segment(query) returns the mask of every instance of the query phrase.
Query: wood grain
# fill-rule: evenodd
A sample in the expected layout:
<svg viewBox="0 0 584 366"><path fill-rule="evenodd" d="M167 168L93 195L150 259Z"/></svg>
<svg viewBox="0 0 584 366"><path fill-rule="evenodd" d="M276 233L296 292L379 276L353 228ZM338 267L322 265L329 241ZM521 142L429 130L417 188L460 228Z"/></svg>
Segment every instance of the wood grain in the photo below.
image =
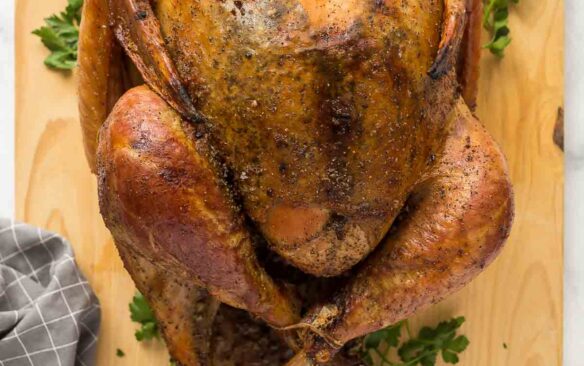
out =
<svg viewBox="0 0 584 366"><path fill-rule="evenodd" d="M558 0L523 1L511 13L513 42L503 61L484 53L480 86L478 115L502 146L508 158L516 193L517 214L511 237L504 252L484 274L458 294L416 316L413 320L414 325L431 324L455 315L466 315L467 321L463 329L471 341L471 346L463 355L460 365L481 366L505 365L560 366L562 358L562 245L563 155L551 140L557 111L563 102L563 0ZM41 62L47 52L30 31L42 23L42 18L64 8L65 0L16 0L16 205L17 218L63 234L73 243L79 263L101 301L103 316L98 355L98 365L167 365L169 356L161 343L139 344L133 337L135 326L130 322L127 305L134 292L133 284L124 269L98 211L95 179L90 173L84 157L76 106L75 77L47 70ZM123 359L115 357L116 347L127 353Z"/></svg>

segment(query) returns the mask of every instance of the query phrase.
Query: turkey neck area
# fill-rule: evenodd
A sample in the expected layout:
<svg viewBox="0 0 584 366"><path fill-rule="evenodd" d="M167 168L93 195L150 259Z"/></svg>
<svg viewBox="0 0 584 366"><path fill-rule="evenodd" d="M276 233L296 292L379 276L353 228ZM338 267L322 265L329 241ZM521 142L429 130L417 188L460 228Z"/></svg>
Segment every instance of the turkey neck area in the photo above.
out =
<svg viewBox="0 0 584 366"><path fill-rule="evenodd" d="M168 49L197 108L208 120L199 130L198 135L208 134L233 174L233 182L241 196L246 212L263 231L270 209L281 204L287 207L323 208L331 212L332 224L338 225L337 236L342 239L345 224L357 220L374 246L384 236L414 185L442 148L446 119L455 95L454 83L447 80L433 80L426 74L436 55L443 18L442 0L331 0L327 1L307 0L157 0L155 8Z"/></svg>

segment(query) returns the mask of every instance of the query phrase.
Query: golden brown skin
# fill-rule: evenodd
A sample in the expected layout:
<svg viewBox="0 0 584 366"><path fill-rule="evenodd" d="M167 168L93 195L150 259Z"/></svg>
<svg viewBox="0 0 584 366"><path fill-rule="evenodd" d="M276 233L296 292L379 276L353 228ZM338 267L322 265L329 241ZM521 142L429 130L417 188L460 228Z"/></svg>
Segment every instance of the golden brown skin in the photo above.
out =
<svg viewBox="0 0 584 366"><path fill-rule="evenodd" d="M165 339L172 340L166 343L174 359L181 365L209 365L211 356L211 337L214 320L220 304L217 300L210 296L207 291L198 287L190 277L187 272L175 269L171 271L162 268L128 246L118 244L118 249L123 260L126 268L132 277L138 289L146 298L154 313Z"/></svg>
<svg viewBox="0 0 584 366"><path fill-rule="evenodd" d="M450 109L456 86L450 75L436 81L428 75L429 69L435 69L436 77L452 66L451 56L462 35L458 9L444 13L440 1L410 0L408 6L392 1L295 1L288 0L245 2L238 8L234 2L161 0L156 2L156 12L169 53L197 108L206 118L205 128L214 144L234 173L235 185L242 196L244 209L277 253L304 271L319 276L336 276L348 270L373 250L386 233L415 182L422 173L428 158L440 150L445 116ZM440 23L445 16L449 24L441 41ZM145 27L144 20L136 26Z"/></svg>
<svg viewBox="0 0 584 366"><path fill-rule="evenodd" d="M449 136L442 154L438 156L434 166L414 188L403 217L376 251L366 260L353 278L327 303L317 307L297 326L310 328L306 349L311 358L325 361L349 340L382 328L410 316L421 307L436 303L465 285L488 265L496 257L509 233L513 215L513 195L504 157L492 138L476 118L472 116L464 102L460 99L453 111ZM306 357L300 353L298 358Z"/></svg>
<svg viewBox="0 0 584 366"><path fill-rule="evenodd" d="M220 301L252 312L274 326L287 326L297 321L297 315L286 291L274 283L259 266L254 255L251 238L243 224L243 216L238 212L227 187L223 185L212 164L213 157L203 141L193 139L194 132L171 107L147 87L138 87L127 92L116 105L101 131L98 152L99 196L102 215L118 246L130 247L161 267L171 270L175 268L186 271L198 285L204 286Z"/></svg>
<svg viewBox="0 0 584 366"><path fill-rule="evenodd" d="M284 333L293 346L302 348L289 365L327 364L346 342L411 315L416 309L438 301L470 281L496 256L509 231L513 214L512 193L503 157L494 142L471 114L458 93L460 89L469 104L474 98L478 73L477 0L248 0L109 0L110 28L148 85L130 90L118 102L100 133L98 163L101 211L131 275L152 304L162 324L177 324L205 287L219 301L249 311ZM272 279L256 256L265 241L280 265L287 262L304 272L320 277L343 276L330 282L338 291L317 300L294 295L291 283L284 286ZM188 321L175 333L164 332L172 354L187 366L209 363L209 328L216 310L213 300L204 297L205 311L198 325ZM113 73L101 71L80 87L96 96L89 107L107 99ZM114 57L115 50L101 52L88 46L83 57L100 61ZM299 304L309 312L301 321L298 314ZM99 118L86 118L94 127L100 124ZM91 63L80 63L86 72ZM143 276L141 268L154 275Z"/></svg>
<svg viewBox="0 0 584 366"><path fill-rule="evenodd" d="M460 50L457 67L458 80L461 87L461 94L464 100L471 110L474 110L478 93L478 84L480 71L479 66L480 55L482 50L481 35L482 30L483 8L483 2L480 0L466 0L467 24Z"/></svg>
<svg viewBox="0 0 584 366"><path fill-rule="evenodd" d="M123 93L122 59L121 48L116 41L108 23L109 6L107 0L85 0L80 28L79 49L78 61L79 65L78 81L79 107L80 117L84 140L85 152L92 172L96 173L96 165L95 158L98 141L98 131L116 102Z"/></svg>
<svg viewBox="0 0 584 366"><path fill-rule="evenodd" d="M149 81L151 87L160 95L177 111L192 121L198 121L203 118L195 109L179 78L173 62L165 50L164 42L160 33L158 21L152 15L152 11L149 0L109 0L111 19L114 33L125 49L128 55L142 74L143 78Z"/></svg>

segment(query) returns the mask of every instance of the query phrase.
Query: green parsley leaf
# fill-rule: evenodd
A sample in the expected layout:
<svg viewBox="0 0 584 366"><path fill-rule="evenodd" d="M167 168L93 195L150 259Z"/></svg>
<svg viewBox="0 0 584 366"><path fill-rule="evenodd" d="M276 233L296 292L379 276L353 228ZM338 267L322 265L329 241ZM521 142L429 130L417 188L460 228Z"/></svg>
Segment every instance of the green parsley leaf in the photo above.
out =
<svg viewBox="0 0 584 366"><path fill-rule="evenodd" d="M145 298L142 294L138 292L133 298L133 301L129 305L131 316L131 320L135 322L140 322L140 323L154 320L154 315Z"/></svg>
<svg viewBox="0 0 584 366"><path fill-rule="evenodd" d="M431 353L422 357L419 362L420 362L420 365L425 366L435 366L436 360L436 353ZM410 363L412 364L407 364L408 366L411 365L416 365L416 363Z"/></svg>
<svg viewBox="0 0 584 366"><path fill-rule="evenodd" d="M385 341L387 345L391 347L395 347L399 344L399 340L401 333L401 328L404 322L403 321L396 324L383 329L377 332L367 335L364 339L364 346L367 348L379 348L382 341Z"/></svg>
<svg viewBox="0 0 584 366"><path fill-rule="evenodd" d="M465 320L463 316L439 323L435 328L423 327L419 332L417 337L409 336L409 339L400 345L402 329L406 328L409 335L409 327L406 320L366 336L363 340L361 352L363 361L370 366L374 364L372 354L376 355L382 366L435 366L439 354L446 363L455 364L459 362L459 353L463 352L470 344L466 336L456 334ZM390 348L396 348L401 362L388 360L388 356Z"/></svg>
<svg viewBox="0 0 584 366"><path fill-rule="evenodd" d="M449 342L446 345L448 349L458 353L462 352L467 348L470 343L467 337L463 335L461 335Z"/></svg>
<svg viewBox="0 0 584 366"><path fill-rule="evenodd" d="M140 324L140 328L135 331L135 339L140 342L145 340L160 339L160 333L156 318L155 317L153 312L146 299L140 292L136 292L129 306L131 320ZM176 366L176 362L170 358L169 362L170 366Z"/></svg>
<svg viewBox="0 0 584 366"><path fill-rule="evenodd" d="M382 358L384 357L379 350L384 343L388 347L398 347L402 328L406 321L402 321L395 324L368 335L363 338L363 341L361 353L361 357L366 363L370 365L374 363L372 358L371 351L377 354L377 356Z"/></svg>
<svg viewBox="0 0 584 366"><path fill-rule="evenodd" d="M40 37L42 42L52 53L44 60L44 64L51 68L61 70L71 70L76 66L77 58L79 31L79 26L81 19L81 13L83 0L68 0L68 4L64 11L61 12L57 15L53 15L45 19L45 26L35 29L32 33Z"/></svg>
<svg viewBox="0 0 584 366"><path fill-rule="evenodd" d="M138 341L149 340L160 337L157 322L151 309L143 295L139 292L133 297L133 301L129 305L131 320L141 324L141 327L135 332L135 336Z"/></svg>
<svg viewBox="0 0 584 366"><path fill-rule="evenodd" d="M483 47L490 50L490 53L503 58L505 49L511 43L510 30L508 24L509 8L511 4L517 4L520 0L483 0L484 6L483 21L483 25L492 35L491 40L485 45Z"/></svg>
<svg viewBox="0 0 584 366"><path fill-rule="evenodd" d="M116 351L116 356L122 358L120 357L124 357L125 355L125 353L123 352L124 351L118 348Z"/></svg>
<svg viewBox="0 0 584 366"><path fill-rule="evenodd" d="M418 358L424 349L425 345L420 341L415 339L411 339L400 347L398 351L398 354L401 360L406 362L410 362Z"/></svg>
<svg viewBox="0 0 584 366"><path fill-rule="evenodd" d="M459 358L457 354L451 351L445 350L443 350L442 353L442 357L444 361L444 362L448 363L455 364L459 362Z"/></svg>

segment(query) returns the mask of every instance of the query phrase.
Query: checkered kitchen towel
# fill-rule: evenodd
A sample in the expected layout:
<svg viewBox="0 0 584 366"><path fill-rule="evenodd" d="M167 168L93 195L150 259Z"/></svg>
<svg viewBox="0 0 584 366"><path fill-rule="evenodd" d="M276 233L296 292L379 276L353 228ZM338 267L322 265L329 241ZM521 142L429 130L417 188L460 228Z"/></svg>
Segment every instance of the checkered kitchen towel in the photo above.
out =
<svg viewBox="0 0 584 366"><path fill-rule="evenodd" d="M99 304L88 283L77 267L69 243L59 236L22 223L0 219L0 366L53 366L94 365L97 335L99 329L100 313Z"/></svg>

